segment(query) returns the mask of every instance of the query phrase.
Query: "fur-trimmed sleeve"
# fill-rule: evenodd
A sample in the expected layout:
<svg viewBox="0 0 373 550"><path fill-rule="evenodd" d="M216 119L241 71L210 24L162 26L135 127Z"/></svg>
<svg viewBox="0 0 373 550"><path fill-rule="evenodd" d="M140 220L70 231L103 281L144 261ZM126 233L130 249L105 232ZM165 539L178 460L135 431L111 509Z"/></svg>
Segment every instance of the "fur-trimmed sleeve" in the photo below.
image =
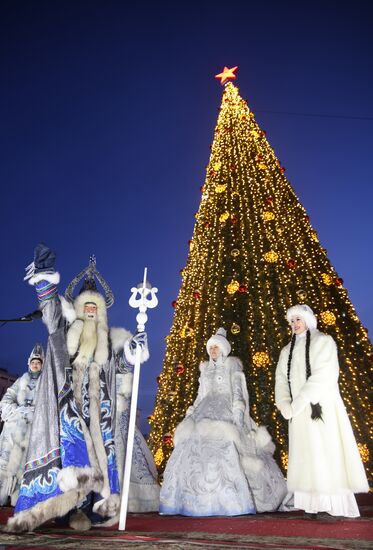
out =
<svg viewBox="0 0 373 550"><path fill-rule="evenodd" d="M281 351L280 355L276 369L275 380L275 404L277 408L281 409L281 403L287 402L291 402L290 390L287 378L287 364L289 353L289 345L286 345Z"/></svg>

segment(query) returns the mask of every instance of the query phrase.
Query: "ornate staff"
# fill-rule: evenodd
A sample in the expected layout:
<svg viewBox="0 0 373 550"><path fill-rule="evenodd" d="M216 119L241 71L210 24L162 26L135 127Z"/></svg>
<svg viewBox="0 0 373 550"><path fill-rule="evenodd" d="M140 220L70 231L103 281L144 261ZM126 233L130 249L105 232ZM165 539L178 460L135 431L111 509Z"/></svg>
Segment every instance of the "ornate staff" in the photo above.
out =
<svg viewBox="0 0 373 550"><path fill-rule="evenodd" d="M133 448L136 417L140 371L141 345L136 341L135 363L134 369L128 433L126 452L126 457L124 475L122 489L121 505L119 521L119 530L125 530L128 504L130 478L132 463ZM131 288L132 295L129 300L129 305L133 308L138 308L139 312L136 317L137 325L137 331L141 332L145 331L145 325L148 319L146 312L147 309L156 307L158 303L158 299L156 296L158 289L147 283L147 268L145 268L143 282L136 287Z"/></svg>

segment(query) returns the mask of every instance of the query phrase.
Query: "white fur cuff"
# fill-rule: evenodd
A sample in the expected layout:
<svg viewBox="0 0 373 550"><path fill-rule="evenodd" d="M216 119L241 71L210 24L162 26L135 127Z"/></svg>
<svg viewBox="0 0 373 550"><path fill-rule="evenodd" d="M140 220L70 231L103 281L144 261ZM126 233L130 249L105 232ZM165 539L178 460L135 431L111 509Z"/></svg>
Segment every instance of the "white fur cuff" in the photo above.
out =
<svg viewBox="0 0 373 550"><path fill-rule="evenodd" d="M60 281L60 275L58 272L50 273L42 272L37 274L36 274L29 279L28 283L33 286L39 282L44 280L52 284L57 285Z"/></svg>
<svg viewBox="0 0 373 550"><path fill-rule="evenodd" d="M136 351L132 351L131 347L130 346L131 339L127 339L124 345L124 352L125 358L130 365L134 365L135 361ZM149 351L147 345L146 347L142 349L140 357L140 363L144 363L148 360L150 356Z"/></svg>

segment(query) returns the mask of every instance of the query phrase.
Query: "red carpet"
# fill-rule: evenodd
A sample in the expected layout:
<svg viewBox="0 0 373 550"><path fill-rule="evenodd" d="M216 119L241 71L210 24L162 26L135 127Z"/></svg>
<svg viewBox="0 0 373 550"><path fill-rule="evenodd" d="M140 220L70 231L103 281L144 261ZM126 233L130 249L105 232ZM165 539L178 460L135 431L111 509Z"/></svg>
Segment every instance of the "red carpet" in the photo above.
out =
<svg viewBox="0 0 373 550"><path fill-rule="evenodd" d="M196 518L177 516L161 516L157 514L128 514L126 532L118 532L118 525L110 528L97 527L82 533L68 529L64 529L51 522L37 529L35 533L18 536L4 534L0 535L0 549L13 550L29 549L40 550L78 548L102 550L133 547L144 549L154 545L158 548L227 548L276 549L341 550L373 548L373 494L359 498L361 517L356 519L340 519L330 518L314 520L304 519L302 512L262 514L229 518L225 517L216 517ZM13 510L9 508L0 508L0 522L3 526Z"/></svg>

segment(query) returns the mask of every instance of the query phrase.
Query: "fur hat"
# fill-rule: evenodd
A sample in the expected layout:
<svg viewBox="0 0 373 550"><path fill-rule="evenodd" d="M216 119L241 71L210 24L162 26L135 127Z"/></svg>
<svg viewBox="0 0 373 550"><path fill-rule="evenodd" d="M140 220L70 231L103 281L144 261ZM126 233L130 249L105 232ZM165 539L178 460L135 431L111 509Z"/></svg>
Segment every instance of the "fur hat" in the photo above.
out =
<svg viewBox="0 0 373 550"><path fill-rule="evenodd" d="M317 319L312 310L308 305L304 304L298 304L293 306L287 310L287 314L286 315L288 323L291 324L291 319L296 316L301 317L304 321L308 329L312 330L317 328Z"/></svg>
<svg viewBox="0 0 373 550"><path fill-rule="evenodd" d="M28 366L30 366L31 360L36 359L44 363L44 351L43 347L40 343L36 343L28 359Z"/></svg>
<svg viewBox="0 0 373 550"><path fill-rule="evenodd" d="M209 350L211 346L216 345L220 348L223 356L227 357L231 351L231 346L226 337L226 330L222 327L217 330L215 335L211 336L206 345L207 352L210 356Z"/></svg>
<svg viewBox="0 0 373 550"><path fill-rule="evenodd" d="M97 318L98 322L102 322L107 326L107 307L105 302L105 298L97 291L93 290L84 290L78 294L74 301L74 308L78 319L84 319L84 305L87 303L92 303L96 304L97 308Z"/></svg>

